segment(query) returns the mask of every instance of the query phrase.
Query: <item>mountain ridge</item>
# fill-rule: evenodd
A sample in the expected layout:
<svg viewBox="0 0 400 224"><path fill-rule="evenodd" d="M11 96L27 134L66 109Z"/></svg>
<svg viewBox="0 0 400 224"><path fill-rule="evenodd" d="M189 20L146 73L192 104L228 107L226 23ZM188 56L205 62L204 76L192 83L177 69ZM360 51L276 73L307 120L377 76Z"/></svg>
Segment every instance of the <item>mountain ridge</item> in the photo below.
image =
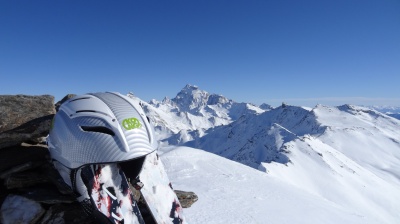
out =
<svg viewBox="0 0 400 224"><path fill-rule="evenodd" d="M178 97L157 104L153 101L145 105L145 109L160 135L161 146L176 145L187 146L203 150L243 164L266 173L270 176L339 205L357 213L368 214L383 223L396 223L400 218L400 121L386 114L367 107L346 104L333 107L319 104L312 108L282 104L281 106L264 110L252 104L236 103L232 100L216 100L216 104L209 104L210 94L192 86L186 86L185 91L181 91Z"/></svg>
<svg viewBox="0 0 400 224"><path fill-rule="evenodd" d="M166 97L160 102L154 99L148 102L143 102L143 107L154 125L157 133L161 136L160 139L166 142L181 142L177 139L193 139L196 137L193 131L198 130L198 135L202 136L204 130L217 126L228 124L239 117L246 114L257 114L266 111L266 109L262 109L254 105L247 103L238 103L223 96L216 94L212 94L200 89L196 86L187 84L174 98L170 99ZM173 124L167 120L174 120ZM171 139L167 139L172 136L176 136ZM182 135L178 134L182 131ZM266 104L265 108L269 107Z"/></svg>

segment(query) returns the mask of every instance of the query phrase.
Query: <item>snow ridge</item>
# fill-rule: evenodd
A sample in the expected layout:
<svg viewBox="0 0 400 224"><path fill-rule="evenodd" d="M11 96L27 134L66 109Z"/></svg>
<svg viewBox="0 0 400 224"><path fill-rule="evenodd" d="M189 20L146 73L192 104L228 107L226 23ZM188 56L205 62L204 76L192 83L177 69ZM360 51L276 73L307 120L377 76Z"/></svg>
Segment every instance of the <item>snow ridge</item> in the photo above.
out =
<svg viewBox="0 0 400 224"><path fill-rule="evenodd" d="M238 103L221 95L211 94L205 91L201 90L196 86L187 84L173 99L166 98L161 102L153 99L149 103L143 102L144 109L155 126L156 131L162 141L168 144L173 144L182 143L203 136L205 130L214 127L228 124L235 120L239 117L248 114L257 114L267 111L254 105L246 103Z"/></svg>
<svg viewBox="0 0 400 224"><path fill-rule="evenodd" d="M273 178L332 204L356 216L357 222L364 223L400 223L400 120L394 118L373 108L345 104L337 107L318 105L312 108L285 105L275 108L264 105L259 107L245 103L237 103L220 95L210 94L193 85L187 85L172 99L165 98L161 103L155 100L143 104L146 113L156 128L162 146L161 151L166 150L166 158L175 157L173 146L179 145L197 148L245 165L267 174L266 178ZM198 163L190 156L194 153L208 157L205 153L189 150L182 163L187 164ZM205 179L214 175L212 169L215 165L206 166L204 160L203 165L206 170ZM170 162L170 172L189 172L178 167L174 170L174 163ZM175 180L182 180L185 176L176 175ZM264 191L259 190L259 194L264 194ZM201 172L195 168L194 172Z"/></svg>
<svg viewBox="0 0 400 224"><path fill-rule="evenodd" d="M310 193L318 195L337 204L345 204L347 209L354 210L362 214L367 214L382 223L396 223L400 218L400 121L379 112L365 108L352 105L333 107L318 105L310 111L300 107L290 106L282 106L260 114L249 115L227 125L211 129L203 137L186 143L186 145L205 150L263 171L289 184L294 185Z"/></svg>
<svg viewBox="0 0 400 224"><path fill-rule="evenodd" d="M400 120L400 107L386 106L366 106L367 108L375 110Z"/></svg>

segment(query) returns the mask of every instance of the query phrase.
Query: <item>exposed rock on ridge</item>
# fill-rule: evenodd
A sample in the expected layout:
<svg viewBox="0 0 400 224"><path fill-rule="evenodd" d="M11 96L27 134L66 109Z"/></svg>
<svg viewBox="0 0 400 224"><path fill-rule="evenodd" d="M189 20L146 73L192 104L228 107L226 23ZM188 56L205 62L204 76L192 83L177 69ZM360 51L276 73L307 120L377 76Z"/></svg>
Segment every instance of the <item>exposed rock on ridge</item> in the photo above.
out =
<svg viewBox="0 0 400 224"><path fill-rule="evenodd" d="M55 114L54 101L54 97L49 95L34 96L22 95L0 95L0 133L17 127L34 119L43 117L48 115Z"/></svg>
<svg viewBox="0 0 400 224"><path fill-rule="evenodd" d="M50 128L51 121L55 113L54 102L54 97L49 95L36 96L18 95L2 95L0 98L0 150L5 147L17 145L23 142L31 142L38 143L42 141L42 137L47 135Z"/></svg>

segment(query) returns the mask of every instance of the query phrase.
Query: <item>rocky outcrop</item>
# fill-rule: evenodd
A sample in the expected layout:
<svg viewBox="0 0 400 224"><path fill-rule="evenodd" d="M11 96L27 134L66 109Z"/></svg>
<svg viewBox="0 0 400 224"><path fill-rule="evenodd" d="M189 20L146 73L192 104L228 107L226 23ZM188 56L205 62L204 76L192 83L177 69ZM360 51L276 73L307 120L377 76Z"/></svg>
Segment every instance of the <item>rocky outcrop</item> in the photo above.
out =
<svg viewBox="0 0 400 224"><path fill-rule="evenodd" d="M92 217L86 215L80 205L75 199L70 188L61 182L61 178L50 162L48 149L44 141L50 130L51 122L56 110L65 101L74 96L70 94L54 105L54 97L48 95L36 96L19 95L13 96L0 96L0 223L39 223L43 224L58 223L95 223ZM181 202L183 208L189 207L197 200L197 196L193 192L175 191Z"/></svg>
<svg viewBox="0 0 400 224"><path fill-rule="evenodd" d="M34 96L20 95L0 95L0 150L6 147L18 145L22 142L28 142L37 143L42 141L43 137L47 135L50 128L51 121L55 113L54 101L54 97L49 95Z"/></svg>
<svg viewBox="0 0 400 224"><path fill-rule="evenodd" d="M10 223L26 223L33 224L38 222L45 211L39 203L17 195L9 195L6 199L1 208L2 220L3 224Z"/></svg>
<svg viewBox="0 0 400 224"><path fill-rule="evenodd" d="M61 103L63 103L69 99L77 95L75 94L67 94L65 97L55 104L55 108L57 112L58 111L60 106L63 104Z"/></svg>
<svg viewBox="0 0 400 224"><path fill-rule="evenodd" d="M0 206L0 223L91 223L91 218L85 215L80 206L72 195L70 190L66 189L58 180L60 177L49 162L49 153L44 141L49 132L52 120L55 113L54 97L49 95L36 96L18 95L2 95L0 98Z"/></svg>
<svg viewBox="0 0 400 224"><path fill-rule="evenodd" d="M53 114L55 113L54 101L54 97L49 95L34 96L22 95L0 95L0 133L17 127L34 119Z"/></svg>
<svg viewBox="0 0 400 224"><path fill-rule="evenodd" d="M198 196L193 192L189 192L177 190L175 190L175 192L183 208L188 208L198 200Z"/></svg>

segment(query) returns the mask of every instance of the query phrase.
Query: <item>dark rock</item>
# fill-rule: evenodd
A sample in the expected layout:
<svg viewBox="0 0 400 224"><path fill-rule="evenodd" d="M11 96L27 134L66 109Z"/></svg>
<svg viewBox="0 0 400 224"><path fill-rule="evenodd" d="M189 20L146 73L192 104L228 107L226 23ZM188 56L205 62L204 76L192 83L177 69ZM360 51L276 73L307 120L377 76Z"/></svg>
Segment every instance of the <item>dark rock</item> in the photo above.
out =
<svg viewBox="0 0 400 224"><path fill-rule="evenodd" d="M0 95L0 149L21 144L23 142L32 142L36 143L42 141L42 137L46 136L49 131L52 119L55 113L54 101L54 97L49 95L34 96L20 95Z"/></svg>
<svg viewBox="0 0 400 224"><path fill-rule="evenodd" d="M34 96L22 95L0 95L0 133L8 130L13 129L29 121L49 115L55 114L54 101L54 97L49 95Z"/></svg>
<svg viewBox="0 0 400 224"><path fill-rule="evenodd" d="M71 195L67 195L61 194L55 186L51 185L43 185L41 186L37 185L39 186L18 189L18 194L25 197L37 202L39 202L43 204L47 204L72 203L76 201L75 197Z"/></svg>
<svg viewBox="0 0 400 224"><path fill-rule="evenodd" d="M52 120L54 116L52 113L51 115L47 115L39 118L34 119L22 125L10 130L5 131L0 134L0 150L4 148L12 146L19 145L24 142L36 143L40 143L43 139L44 136L47 136L50 130Z"/></svg>
<svg viewBox="0 0 400 224"><path fill-rule="evenodd" d="M5 199L10 193L5 187L3 182L4 181L0 179L0 205L2 205L4 200L5 200Z"/></svg>
<svg viewBox="0 0 400 224"><path fill-rule="evenodd" d="M0 150L0 172L2 173L8 170L27 163L33 163L37 162L41 164L48 161L49 152L46 146L34 145L20 145L18 146L10 147ZM31 169L32 167L28 168Z"/></svg>
<svg viewBox="0 0 400 224"><path fill-rule="evenodd" d="M66 184L59 173L58 172L54 167L52 164L48 163L42 166L42 171L50 181L58 190L61 194L72 195L73 193L73 192L69 185Z"/></svg>
<svg viewBox="0 0 400 224"><path fill-rule="evenodd" d="M66 101L75 96L77 95L75 94L68 94L64 97L63 98L63 99L59 101L55 104L55 108L57 112L58 111L60 106Z"/></svg>
<svg viewBox="0 0 400 224"><path fill-rule="evenodd" d="M175 192L178 198L180 203L183 208L189 208L194 203L198 200L198 196L193 192L188 192L179 190L175 190Z"/></svg>
<svg viewBox="0 0 400 224"><path fill-rule="evenodd" d="M12 175L16 173L22 172L24 171L33 169L42 165L44 163L42 162L26 162L28 163L21 164L17 166L13 167L12 168L7 170L0 173L0 179L7 179Z"/></svg>
<svg viewBox="0 0 400 224"><path fill-rule="evenodd" d="M41 184L48 183L51 181L42 173L32 171L28 171L26 172L22 172L10 175L4 180L4 184L7 189L25 188L36 185Z"/></svg>
<svg viewBox="0 0 400 224"><path fill-rule="evenodd" d="M71 204L58 204L51 207L48 210L40 222L42 224L54 224L75 223L83 223L88 224L95 223L93 219L85 214L80 204L78 203L73 203Z"/></svg>
<svg viewBox="0 0 400 224"><path fill-rule="evenodd" d="M40 204L34 201L28 199L24 197L16 195L8 195L4 201L1 207L0 214L1 212L1 223L5 224L22 223L32 224L37 223L45 212L45 211Z"/></svg>

